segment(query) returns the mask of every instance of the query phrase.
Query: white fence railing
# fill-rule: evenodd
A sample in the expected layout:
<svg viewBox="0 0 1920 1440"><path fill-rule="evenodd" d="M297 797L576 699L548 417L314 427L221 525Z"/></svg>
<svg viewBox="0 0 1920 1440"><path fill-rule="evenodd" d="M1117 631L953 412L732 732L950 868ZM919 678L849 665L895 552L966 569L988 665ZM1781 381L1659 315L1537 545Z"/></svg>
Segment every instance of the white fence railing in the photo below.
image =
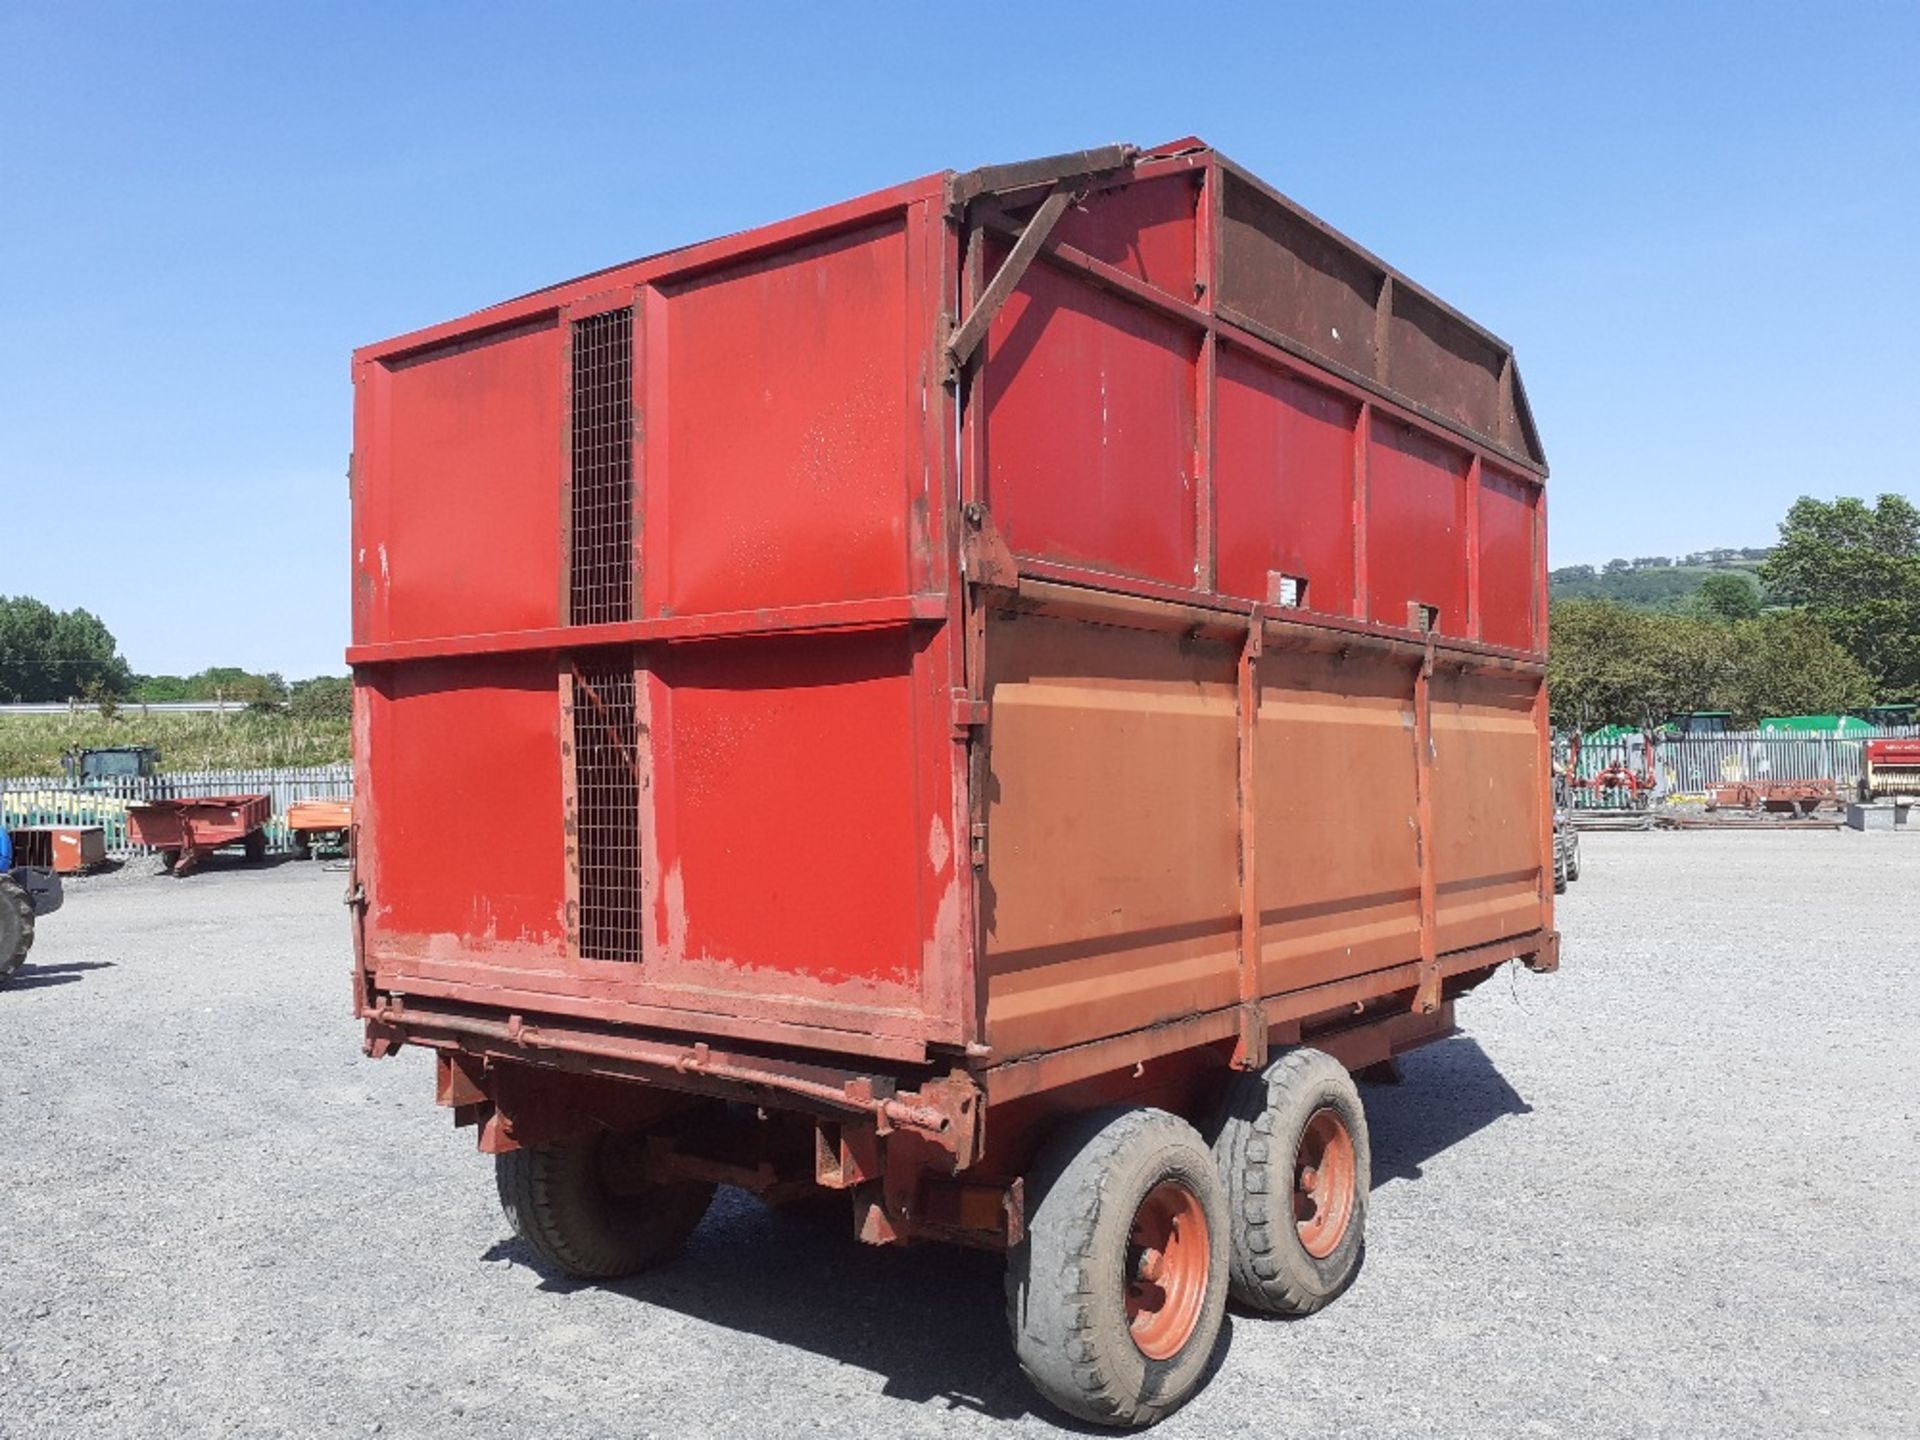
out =
<svg viewBox="0 0 1920 1440"><path fill-rule="evenodd" d="M274 812L267 831L270 849L286 849L290 841L284 824L287 807L301 800L342 800L352 798L352 768L345 764L294 769L244 769L168 773L150 777L116 777L82 784L66 777L0 778L0 822L12 827L56 824L102 826L108 854L122 856L146 852L129 840L127 807L137 801L235 794L269 794Z"/></svg>

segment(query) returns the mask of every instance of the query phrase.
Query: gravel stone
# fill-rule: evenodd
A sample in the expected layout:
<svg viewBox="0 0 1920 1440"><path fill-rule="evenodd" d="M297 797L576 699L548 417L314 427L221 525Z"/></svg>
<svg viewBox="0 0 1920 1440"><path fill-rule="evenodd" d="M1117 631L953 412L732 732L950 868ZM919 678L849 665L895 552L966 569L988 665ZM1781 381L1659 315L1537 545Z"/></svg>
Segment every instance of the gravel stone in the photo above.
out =
<svg viewBox="0 0 1920 1440"><path fill-rule="evenodd" d="M838 1213L771 1212L726 1190L679 1261L636 1281L596 1288L540 1272L504 1224L485 1160L433 1105L429 1056L365 1061L349 1003L344 877L317 864L215 861L181 880L137 870L75 883L0 1005L5 1158L0 1186L0 1314L25 1318L0 1330L0 1436L529 1436L1047 1435L1062 1427L1020 1380L1003 1326L998 1259L971 1251L866 1249ZM1905 834L1787 833L1585 834L1583 877L1559 903L1565 969L1555 977L1503 972L1459 1005L1460 1036L1407 1058L1402 1086L1364 1087L1376 1167L1367 1259L1350 1293L1298 1323L1231 1314L1211 1385L1156 1436L1912 1436L1920 1421L1920 842Z"/></svg>

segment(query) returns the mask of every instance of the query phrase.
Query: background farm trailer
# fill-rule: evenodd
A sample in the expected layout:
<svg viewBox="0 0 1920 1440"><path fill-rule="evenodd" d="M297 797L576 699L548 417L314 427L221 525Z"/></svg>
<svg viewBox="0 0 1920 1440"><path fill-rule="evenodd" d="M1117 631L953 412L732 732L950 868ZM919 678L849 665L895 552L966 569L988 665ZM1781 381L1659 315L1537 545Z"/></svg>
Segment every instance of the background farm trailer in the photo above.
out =
<svg viewBox="0 0 1920 1440"><path fill-rule="evenodd" d="M1064 1410L1108 1424L1148 1424L1187 1398L1207 1370L1229 1289L1256 1310L1301 1314L1337 1296L1359 1264L1370 1180L1367 1123L1350 1073L1451 1033L1456 1000L1508 960L1557 964L1545 703L1544 459L1508 347L1194 139L931 176L783 223L608 270L356 353L353 503L357 1008L372 1056L412 1042L438 1052L438 1101L477 1129L513 1224L548 1263L582 1276L618 1276L668 1255L697 1223L716 1184L845 1190L864 1241L943 1240L1006 1251L1014 1351L1037 1388ZM503 837L451 856L445 833Z"/></svg>

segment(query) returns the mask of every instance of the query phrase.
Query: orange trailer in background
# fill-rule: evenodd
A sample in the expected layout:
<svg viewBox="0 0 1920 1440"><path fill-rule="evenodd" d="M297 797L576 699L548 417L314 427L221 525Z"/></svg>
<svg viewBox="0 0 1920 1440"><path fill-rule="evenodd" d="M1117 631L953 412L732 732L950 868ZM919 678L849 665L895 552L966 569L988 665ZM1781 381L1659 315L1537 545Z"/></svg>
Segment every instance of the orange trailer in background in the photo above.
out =
<svg viewBox="0 0 1920 1440"><path fill-rule="evenodd" d="M438 1052L438 1100L480 1133L513 1223L549 1264L585 1276L628 1274L673 1252L719 1185L846 1190L865 1241L943 1240L1007 1250L1015 1353L1044 1395L1085 1419L1143 1425L1181 1403L1205 1374L1229 1290L1255 1309L1300 1314L1336 1297L1359 1265L1370 1176L1365 1114L1350 1074L1453 1032L1455 1001L1510 959L1551 970L1553 849L1545 695L1545 462L1508 347L1197 140L936 175L783 223L606 270L356 354L353 552L356 1002L373 1056L413 1043Z"/></svg>

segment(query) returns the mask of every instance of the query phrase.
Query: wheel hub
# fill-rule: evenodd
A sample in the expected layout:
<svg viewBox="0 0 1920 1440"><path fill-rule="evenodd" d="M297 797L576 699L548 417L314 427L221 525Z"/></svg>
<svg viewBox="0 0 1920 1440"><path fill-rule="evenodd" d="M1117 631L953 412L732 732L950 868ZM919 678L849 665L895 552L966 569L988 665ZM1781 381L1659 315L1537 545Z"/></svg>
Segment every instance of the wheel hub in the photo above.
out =
<svg viewBox="0 0 1920 1440"><path fill-rule="evenodd" d="M1294 1161L1293 1211L1297 1234L1303 1248L1315 1259L1326 1259L1342 1244L1350 1225L1355 1204L1357 1162L1352 1135L1340 1113L1331 1106L1323 1106L1312 1115L1303 1130Z"/></svg>
<svg viewBox="0 0 1920 1440"><path fill-rule="evenodd" d="M1148 1359L1165 1360L1179 1353L1195 1332L1204 1305L1210 1276L1211 1246L1206 1214L1198 1196L1179 1180L1168 1179L1155 1186L1141 1202L1130 1229L1126 1261L1126 1315L1135 1344Z"/></svg>

